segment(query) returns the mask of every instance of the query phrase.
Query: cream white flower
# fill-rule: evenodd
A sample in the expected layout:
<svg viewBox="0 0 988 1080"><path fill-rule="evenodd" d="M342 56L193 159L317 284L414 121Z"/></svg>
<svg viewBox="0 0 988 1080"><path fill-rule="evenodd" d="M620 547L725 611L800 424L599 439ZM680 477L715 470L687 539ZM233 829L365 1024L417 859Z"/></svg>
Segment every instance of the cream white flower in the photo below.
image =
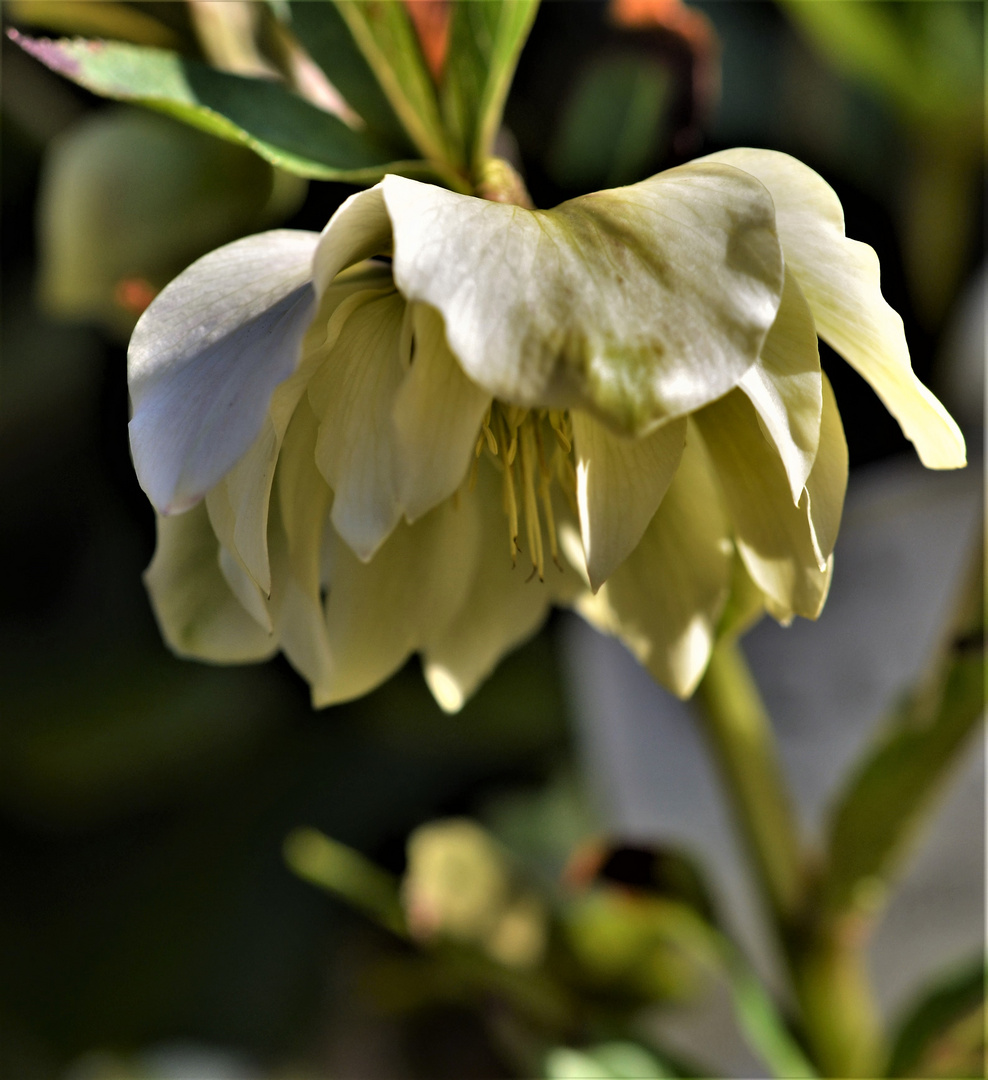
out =
<svg viewBox="0 0 988 1080"><path fill-rule="evenodd" d="M129 353L133 453L140 481L159 513L159 544L146 578L164 637L178 653L224 662L260 659L281 649L310 683L317 706L354 697L378 685L416 651L439 704L456 710L503 654L537 629L551 604L567 605L626 642L659 680L685 696L701 677L730 594L746 591L780 620L817 615L826 597L848 463L839 415L818 358L817 333L869 380L931 468L960 467L965 451L957 426L912 372L900 320L881 297L875 252L844 236L840 202L822 178L789 156L735 149L666 172L629 187L586 195L546 212L489 202L392 175L344 203L320 234L278 230L238 241L200 259L161 293L137 325Z"/></svg>

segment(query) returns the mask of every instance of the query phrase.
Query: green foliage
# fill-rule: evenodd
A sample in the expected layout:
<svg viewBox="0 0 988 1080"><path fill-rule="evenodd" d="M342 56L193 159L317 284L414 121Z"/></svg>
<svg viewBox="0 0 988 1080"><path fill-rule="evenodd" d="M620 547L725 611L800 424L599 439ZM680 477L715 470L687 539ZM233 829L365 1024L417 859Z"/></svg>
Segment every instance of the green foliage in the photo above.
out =
<svg viewBox="0 0 988 1080"><path fill-rule="evenodd" d="M31 38L11 30L14 40L48 67L93 92L117 100L128 101L161 111L214 135L249 147L270 163L296 175L316 179L374 181L388 171L402 171L406 164L393 162L388 152L365 133L354 131L337 118L272 82L225 73L167 50L81 39L53 41Z"/></svg>
<svg viewBox="0 0 988 1080"><path fill-rule="evenodd" d="M850 781L833 814L827 847L830 861L822 890L823 907L830 913L856 911L868 916L883 905L887 885L910 841L921 824L930 801L942 785L960 750L976 727L984 708L984 656L980 648L961 647L952 651L934 690L915 695L900 709L886 733Z"/></svg>
<svg viewBox="0 0 988 1080"><path fill-rule="evenodd" d="M986 977L984 957L979 958L959 970L954 971L930 988L906 1015L895 1038L886 1074L892 1077L922 1076L927 1077L983 1077L985 1057L985 1021L984 1012Z"/></svg>

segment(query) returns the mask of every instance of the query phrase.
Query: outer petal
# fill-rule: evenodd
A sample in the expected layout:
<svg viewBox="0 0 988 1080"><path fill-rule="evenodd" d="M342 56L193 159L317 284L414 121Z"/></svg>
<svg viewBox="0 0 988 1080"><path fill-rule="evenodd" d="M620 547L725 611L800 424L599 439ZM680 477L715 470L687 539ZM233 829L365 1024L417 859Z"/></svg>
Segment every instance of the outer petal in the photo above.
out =
<svg viewBox="0 0 988 1080"><path fill-rule="evenodd" d="M591 587L596 591L636 547L663 498L679 466L685 444L687 421L683 418L669 422L644 438L634 439L613 434L603 425L586 414L577 411L572 414L577 480L577 495L582 539Z"/></svg>
<svg viewBox="0 0 988 1080"><path fill-rule="evenodd" d="M399 289L410 299L429 303L443 314L449 344L469 376L497 398L524 406L564 405L585 407L620 430L641 434L663 419L685 414L730 390L756 358L778 307L784 278L770 197L758 181L731 167L707 164L682 166L633 186L584 196L549 211L533 211L465 196L396 176L388 176L381 185L394 228L394 276Z"/></svg>
<svg viewBox="0 0 988 1080"><path fill-rule="evenodd" d="M501 657L531 636L542 623L561 583L555 578L573 578L572 570L560 575L554 566L547 567L545 583L512 564L509 554L507 521L501 506L501 481L493 466L484 460L480 462L476 490L460 494L461 505L469 509L472 505L479 521L478 554L469 590L453 620L427 638L423 652L425 678L439 705L448 712L457 712L481 682L492 672Z"/></svg>
<svg viewBox="0 0 988 1080"><path fill-rule="evenodd" d="M832 189L817 173L793 158L779 152L734 148L703 159L733 165L757 177L769 189L775 202L778 230L787 262L808 300L820 335L869 382L915 446L922 462L929 468L956 468L966 464L964 439L952 418L912 371L901 319L881 296L879 260L871 247L845 237L842 207Z"/></svg>
<svg viewBox="0 0 988 1080"><path fill-rule="evenodd" d="M793 505L787 477L778 453L761 432L755 408L739 389L696 414L695 420L713 460L735 531L735 541L749 574L767 596L771 612L784 621L795 614L815 618L821 611L829 585L830 572L827 560L819 561L805 505Z"/></svg>
<svg viewBox="0 0 988 1080"><path fill-rule="evenodd" d="M332 318L342 320L339 333L308 386L308 398L320 425L315 457L319 468L335 495L332 513L333 525L361 560L369 560L401 517L394 474L395 441L392 417L397 391L407 370L409 356L403 354L405 302L394 290L360 291L342 303Z"/></svg>
<svg viewBox="0 0 988 1080"><path fill-rule="evenodd" d="M265 632L236 599L220 570L218 542L209 523L205 507L200 505L184 516L158 518L158 542L154 557L145 574L145 580L160 629L167 643L177 654L214 662L233 663L266 659L278 651L277 639Z"/></svg>
<svg viewBox="0 0 988 1080"><path fill-rule="evenodd" d="M807 481L803 500L800 505L806 508L815 552L819 563L823 565L832 553L838 535L848 477L848 451L840 416L829 380L823 375L823 410L818 455Z"/></svg>
<svg viewBox="0 0 988 1080"><path fill-rule="evenodd" d="M716 627L727 598L731 581L733 548L729 537L730 529L706 450L691 425L679 470L637 548L594 597L587 593L577 604L577 610L595 626L620 637L657 680L681 697L690 696L705 670L715 638Z"/></svg>
<svg viewBox="0 0 988 1080"><path fill-rule="evenodd" d="M473 575L478 541L478 517L464 501L457 509L450 499L412 526L401 522L369 563L360 563L346 543L330 529L324 554L324 573L330 585L326 606L327 635L335 666L330 685L313 689L317 706L352 699L370 691L394 673L414 651L439 636L462 605Z"/></svg>
<svg viewBox="0 0 988 1080"><path fill-rule="evenodd" d="M391 246L391 224L384 202L381 183L350 196L334 213L320 235L313 263L313 275L317 289L321 292L326 289L338 273L347 267L375 255L388 253Z"/></svg>
<svg viewBox="0 0 988 1080"><path fill-rule="evenodd" d="M228 471L260 434L273 389L293 372L299 360L301 343L315 309L316 295L308 280L317 234L280 230L238 240L199 259L163 290L137 323L128 352L128 374L134 413L130 428L132 452L140 481L153 504L162 512L178 512L191 506Z"/></svg>
<svg viewBox="0 0 988 1080"><path fill-rule="evenodd" d="M456 491L463 481L472 458L482 419L491 402L491 397L467 377L448 348L441 316L428 306L412 305L414 336L413 362L397 394L394 407L395 443L395 469L397 493L407 519L414 521Z"/></svg>
<svg viewBox="0 0 988 1080"><path fill-rule="evenodd" d="M820 367L816 330L810 310L792 274L787 267L785 289L776 320L767 338L758 361L742 377L739 386L755 407L769 437L775 446L786 470L794 503L798 503L816 457L820 434L822 403L822 373Z"/></svg>

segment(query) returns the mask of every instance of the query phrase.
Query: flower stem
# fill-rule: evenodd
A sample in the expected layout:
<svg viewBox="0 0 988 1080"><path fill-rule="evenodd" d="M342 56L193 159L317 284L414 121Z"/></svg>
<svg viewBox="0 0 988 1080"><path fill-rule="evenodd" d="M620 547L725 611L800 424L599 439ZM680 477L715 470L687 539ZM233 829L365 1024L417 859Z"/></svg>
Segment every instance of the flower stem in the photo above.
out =
<svg viewBox="0 0 988 1080"><path fill-rule="evenodd" d="M786 787L769 720L754 681L736 640L723 639L715 648L707 670L697 692L706 733L726 783L733 806L767 909L777 927L787 929L794 924L803 900L805 876L803 872L801 846L791 800Z"/></svg>
<svg viewBox="0 0 988 1080"><path fill-rule="evenodd" d="M786 785L770 721L737 640L726 638L717 644L697 695L705 730L722 774L782 956L787 965L801 1013L802 1028L817 1065L825 1076L847 1078L873 1075L880 1051L879 1025L866 970L863 948L865 935L849 925L820 918L813 902L810 866L801 843L792 800Z"/></svg>

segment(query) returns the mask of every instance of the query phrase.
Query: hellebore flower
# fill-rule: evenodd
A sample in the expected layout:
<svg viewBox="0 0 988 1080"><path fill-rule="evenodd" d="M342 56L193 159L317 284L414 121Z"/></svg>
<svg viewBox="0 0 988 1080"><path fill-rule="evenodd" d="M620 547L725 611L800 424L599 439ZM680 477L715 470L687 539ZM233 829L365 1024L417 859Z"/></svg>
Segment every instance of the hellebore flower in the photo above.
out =
<svg viewBox="0 0 988 1080"><path fill-rule="evenodd" d="M844 236L841 206L829 186L809 168L778 152L733 149L625 187L582 196L547 212L485 201L394 175L345 201L320 234L279 230L239 240L200 259L161 292L134 331L129 354L133 454L140 481L159 513L158 549L145 577L162 631L175 652L221 663L261 659L281 649L311 685L316 706L367 693L419 651L430 687L443 708L457 709L502 656L536 629L552 604L571 606L600 628L619 636L661 682L680 695L690 694L704 670L730 595L745 593L781 621L818 615L827 593L848 468L841 421L817 355L818 333L870 382L931 468L963 465L964 443L952 419L912 373L900 319L882 299L875 252Z"/></svg>

